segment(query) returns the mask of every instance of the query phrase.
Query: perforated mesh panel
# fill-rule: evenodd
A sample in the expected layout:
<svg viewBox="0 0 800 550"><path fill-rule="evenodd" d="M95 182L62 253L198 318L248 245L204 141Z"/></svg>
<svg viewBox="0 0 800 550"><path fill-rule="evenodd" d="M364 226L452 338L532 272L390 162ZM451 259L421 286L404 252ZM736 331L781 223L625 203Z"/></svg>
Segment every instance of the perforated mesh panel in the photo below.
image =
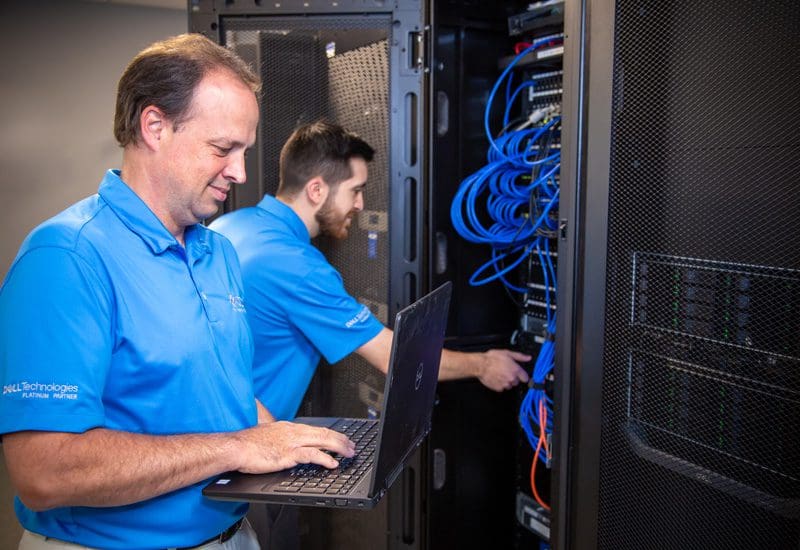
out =
<svg viewBox="0 0 800 550"><path fill-rule="evenodd" d="M316 243L342 275L348 291L364 304L385 324L391 324L388 317L389 271L389 184L388 153L389 149L388 44L386 39L334 57L329 65L329 87L332 117L365 139L377 152L369 167L369 182L365 192L365 205L352 226L347 241L338 241L322 237ZM352 355L333 368L337 371L339 389L332 405L339 410L341 415L362 416L367 414L366 406L380 411L385 378L358 356Z"/></svg>
<svg viewBox="0 0 800 550"><path fill-rule="evenodd" d="M671 0L618 3L616 12L605 339L598 537L600 548L765 548L798 548L800 509L800 279L800 62L800 11L794 1L748 2Z"/></svg>
<svg viewBox="0 0 800 550"><path fill-rule="evenodd" d="M291 133L298 125L322 118L334 121L363 137L377 152L369 166L369 178L364 197L365 207L351 226L349 238L342 241L321 238L315 243L341 274L348 292L370 308L381 321L388 323L389 267L389 74L388 41L390 34L389 16L313 16L309 17L272 17L234 18L225 22L225 42L251 60L259 69L263 84L259 138L258 194L253 203L265 193L275 194L278 184L278 166L280 150ZM300 411L301 415L367 416L369 407L380 409L385 378L358 356L352 354L333 367L321 365Z"/></svg>

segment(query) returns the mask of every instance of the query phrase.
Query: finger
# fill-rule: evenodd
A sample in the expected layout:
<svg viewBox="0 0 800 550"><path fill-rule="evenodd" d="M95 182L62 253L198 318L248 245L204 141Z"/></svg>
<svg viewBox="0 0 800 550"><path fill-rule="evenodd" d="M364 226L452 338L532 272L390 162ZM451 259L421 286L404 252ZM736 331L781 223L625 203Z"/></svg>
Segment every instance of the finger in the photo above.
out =
<svg viewBox="0 0 800 550"><path fill-rule="evenodd" d="M505 350L509 356L517 361L522 362L527 362L531 360L533 356L519 352L511 350Z"/></svg>
<svg viewBox="0 0 800 550"><path fill-rule="evenodd" d="M499 381L491 387L491 389L497 392L502 392L511 389L511 384L507 381Z"/></svg>
<svg viewBox="0 0 800 550"><path fill-rule="evenodd" d="M339 432L325 428L320 428L321 438L314 446L322 448L332 452L340 454L347 457L352 457L355 452L355 444L346 436Z"/></svg>
<svg viewBox="0 0 800 550"><path fill-rule="evenodd" d="M341 456L350 457L354 456L355 452L355 444L345 437L343 441L338 438L337 439L328 444L324 445L324 449L343 455Z"/></svg>
<svg viewBox="0 0 800 550"><path fill-rule="evenodd" d="M527 383L528 382L530 378L528 374L525 370L520 368L518 371L517 375L518 381L525 383Z"/></svg>
<svg viewBox="0 0 800 550"><path fill-rule="evenodd" d="M339 432L325 428L302 425L296 425L303 430L302 432L303 440L299 442L299 445L322 448L343 454L352 451L355 447L354 443L343 434Z"/></svg>
<svg viewBox="0 0 800 550"><path fill-rule="evenodd" d="M313 447L303 447L298 449L297 455L299 459L297 463L314 463L330 469L335 468L339 465L338 461L331 456L331 455Z"/></svg>

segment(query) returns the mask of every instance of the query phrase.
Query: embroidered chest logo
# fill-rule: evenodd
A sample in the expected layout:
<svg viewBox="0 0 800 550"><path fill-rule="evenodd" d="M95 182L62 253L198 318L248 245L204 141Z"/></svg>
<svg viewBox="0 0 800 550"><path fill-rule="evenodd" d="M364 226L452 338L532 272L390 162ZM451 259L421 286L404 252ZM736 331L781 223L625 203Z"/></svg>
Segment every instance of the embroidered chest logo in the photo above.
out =
<svg viewBox="0 0 800 550"><path fill-rule="evenodd" d="M228 294L228 299L233 311L240 313L245 313L246 311L243 299L241 296L237 296L232 294Z"/></svg>

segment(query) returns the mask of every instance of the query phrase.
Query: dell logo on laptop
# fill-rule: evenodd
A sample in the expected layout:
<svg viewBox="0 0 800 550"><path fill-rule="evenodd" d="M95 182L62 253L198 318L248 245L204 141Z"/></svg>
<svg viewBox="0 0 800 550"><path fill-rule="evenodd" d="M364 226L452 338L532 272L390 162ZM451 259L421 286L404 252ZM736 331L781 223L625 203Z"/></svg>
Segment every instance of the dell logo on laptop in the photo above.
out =
<svg viewBox="0 0 800 550"><path fill-rule="evenodd" d="M421 362L418 367L415 377L415 390L418 390L420 387L422 382L424 366L424 363Z"/></svg>

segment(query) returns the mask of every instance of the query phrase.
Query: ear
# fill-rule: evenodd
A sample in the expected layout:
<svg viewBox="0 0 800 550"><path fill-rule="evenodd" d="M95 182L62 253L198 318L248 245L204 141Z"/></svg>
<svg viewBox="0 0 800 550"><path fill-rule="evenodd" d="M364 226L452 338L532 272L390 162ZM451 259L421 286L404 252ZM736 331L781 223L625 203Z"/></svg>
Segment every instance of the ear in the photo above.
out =
<svg viewBox="0 0 800 550"><path fill-rule="evenodd" d="M152 150L157 150L160 146L160 142L168 126L168 122L163 112L157 107L153 105L148 105L142 112L140 118L140 126L142 138L145 145Z"/></svg>
<svg viewBox="0 0 800 550"><path fill-rule="evenodd" d="M323 204L327 197L329 192L329 187L321 177L315 177L308 181L305 186L305 193L310 203L316 206Z"/></svg>

